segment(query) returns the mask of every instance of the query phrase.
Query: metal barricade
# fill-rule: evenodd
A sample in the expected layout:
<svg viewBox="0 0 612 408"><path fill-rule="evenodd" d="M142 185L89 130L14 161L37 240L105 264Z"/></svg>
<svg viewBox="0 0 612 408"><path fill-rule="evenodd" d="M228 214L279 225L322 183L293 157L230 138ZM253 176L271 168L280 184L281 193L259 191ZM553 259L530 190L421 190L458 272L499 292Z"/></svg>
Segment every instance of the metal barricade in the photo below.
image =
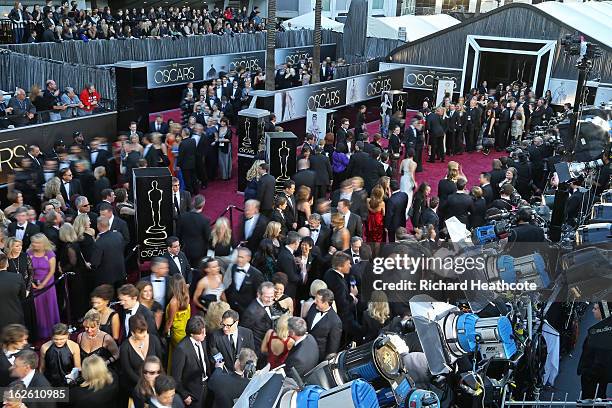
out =
<svg viewBox="0 0 612 408"><path fill-rule="evenodd" d="M531 407L562 408L585 407L605 407L609 408L612 407L612 399L603 399L599 398L593 399L582 399L582 391L576 401L568 400L568 393L562 394L562 400L559 399L555 400L555 395L560 396L554 392L545 400L541 399L533 400L528 400L525 393L522 400L509 400L505 398L503 399L501 408L512 407L530 408ZM598 384L595 391L595 395L597 395L599 391L599 384Z"/></svg>

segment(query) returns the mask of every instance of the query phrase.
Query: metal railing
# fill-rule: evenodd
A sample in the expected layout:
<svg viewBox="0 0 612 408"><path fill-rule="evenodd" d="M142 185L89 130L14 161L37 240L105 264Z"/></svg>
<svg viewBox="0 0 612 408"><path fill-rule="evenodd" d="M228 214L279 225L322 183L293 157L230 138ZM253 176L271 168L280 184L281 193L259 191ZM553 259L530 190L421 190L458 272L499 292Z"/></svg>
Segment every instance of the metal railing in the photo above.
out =
<svg viewBox="0 0 612 408"><path fill-rule="evenodd" d="M564 408L577 407L612 407L612 399L603 399L599 398L591 399L582 399L582 391L581 391L577 400L576 401L568 400L569 393L567 393L563 396L563 400L555 400L555 392L551 393L550 397L545 400L540 399L534 400L527 400L527 394L523 394L523 400L520 401L516 400L503 400L501 408L510 407L519 407L523 408L538 407L546 407L555 408L560 407ZM595 395L599 395L599 384L597 384L595 391Z"/></svg>

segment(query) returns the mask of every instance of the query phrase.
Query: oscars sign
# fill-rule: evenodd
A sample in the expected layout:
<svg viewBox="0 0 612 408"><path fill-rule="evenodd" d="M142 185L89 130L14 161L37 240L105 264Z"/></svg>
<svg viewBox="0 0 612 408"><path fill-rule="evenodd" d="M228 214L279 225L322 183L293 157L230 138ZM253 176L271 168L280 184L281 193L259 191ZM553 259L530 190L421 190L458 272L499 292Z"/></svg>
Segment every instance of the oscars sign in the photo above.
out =
<svg viewBox="0 0 612 408"><path fill-rule="evenodd" d="M171 173L167 168L143 168L133 170L133 183L136 210L138 253L141 260L148 260L153 257L162 255L166 250L166 240L173 232L172 216Z"/></svg>

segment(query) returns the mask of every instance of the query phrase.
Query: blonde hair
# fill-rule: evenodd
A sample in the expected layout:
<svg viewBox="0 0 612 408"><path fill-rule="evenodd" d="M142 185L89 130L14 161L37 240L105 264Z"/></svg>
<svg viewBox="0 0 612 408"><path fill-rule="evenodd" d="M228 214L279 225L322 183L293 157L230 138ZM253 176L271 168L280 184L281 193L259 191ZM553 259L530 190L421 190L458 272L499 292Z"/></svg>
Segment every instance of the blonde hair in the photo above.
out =
<svg viewBox="0 0 612 408"><path fill-rule="evenodd" d="M23 241L15 237L8 237L5 243L4 252L7 256L9 255L11 251L13 246L18 242L22 244L23 247ZM22 250L23 252L23 248L22 246Z"/></svg>
<svg viewBox="0 0 612 408"><path fill-rule="evenodd" d="M101 323L100 322L101 319L100 314L97 310L93 309L89 309L91 310L87 311L83 318L83 326L85 327L89 327L86 322L93 323L97 326Z"/></svg>
<svg viewBox="0 0 612 408"><path fill-rule="evenodd" d="M87 228L87 222L91 222L90 221L88 214L82 213L84 214L80 214L74 219L73 223L73 227L77 236L77 240L79 240L83 239L85 232Z"/></svg>
<svg viewBox="0 0 612 408"><path fill-rule="evenodd" d="M447 167L447 173L446 178L450 180L456 181L460 174L459 171L459 163L458 163L454 161L449 161Z"/></svg>
<svg viewBox="0 0 612 408"><path fill-rule="evenodd" d="M37 233L31 237L31 244L29 248L29 250L33 250L33 248L32 244L35 242L41 242L43 246L43 249L45 252L52 251L56 248L55 247L51 241L42 233Z"/></svg>
<svg viewBox="0 0 612 408"><path fill-rule="evenodd" d="M69 223L65 223L60 227L59 232L59 237L60 241L67 243L73 243L77 241L78 239L77 234L73 226Z"/></svg>
<svg viewBox="0 0 612 408"><path fill-rule="evenodd" d="M212 244L214 248L217 244L228 245L231 243L232 233L230 223L228 218L224 217L220 217L216 221L212 231Z"/></svg>
<svg viewBox="0 0 612 408"><path fill-rule="evenodd" d="M97 355L91 355L83 360L81 371L82 376L85 381L81 386L87 386L88 389L92 389L97 392L113 382L113 378L107 367L105 361Z"/></svg>
<svg viewBox="0 0 612 408"><path fill-rule="evenodd" d="M267 224L265 231L263 235L264 238L271 238L269 239L279 238L282 226L279 222L271 221Z"/></svg>
<svg viewBox="0 0 612 408"><path fill-rule="evenodd" d="M44 196L47 198L55 198L59 195L61 194L61 182L59 178L57 177L53 177L45 184L44 191Z"/></svg>
<svg viewBox="0 0 612 408"><path fill-rule="evenodd" d="M327 284L322 280L318 279L314 279L310 286L310 296L314 298L319 290L328 288Z"/></svg>
<svg viewBox="0 0 612 408"><path fill-rule="evenodd" d="M106 176L106 171L105 167L101 166L99 166L94 169L93 174L95 179L98 180L102 177Z"/></svg>
<svg viewBox="0 0 612 408"><path fill-rule="evenodd" d="M230 305L228 303L221 301L217 301L211 303L208 307L206 314L204 316L205 326L207 332L211 333L219 328L221 324L222 320L222 316L224 312L230 309Z"/></svg>
<svg viewBox="0 0 612 408"><path fill-rule="evenodd" d="M336 212L331 214L331 224L334 230L335 229L340 229L344 228L344 216L338 212Z"/></svg>
<svg viewBox="0 0 612 408"><path fill-rule="evenodd" d="M281 315L276 322L275 331L277 337L283 340L287 339L289 335L288 320L289 322L289 314L285 313L285 314Z"/></svg>
<svg viewBox="0 0 612 408"><path fill-rule="evenodd" d="M384 324L390 316L390 312L389 305L387 297L384 292L380 291L374 291L370 300L367 311L370 317L382 324Z"/></svg>
<svg viewBox="0 0 612 408"><path fill-rule="evenodd" d="M255 161L247 173L246 178L247 181L252 181L253 179L257 179L259 176L258 169L260 165L261 164L266 162L263 160L255 160Z"/></svg>

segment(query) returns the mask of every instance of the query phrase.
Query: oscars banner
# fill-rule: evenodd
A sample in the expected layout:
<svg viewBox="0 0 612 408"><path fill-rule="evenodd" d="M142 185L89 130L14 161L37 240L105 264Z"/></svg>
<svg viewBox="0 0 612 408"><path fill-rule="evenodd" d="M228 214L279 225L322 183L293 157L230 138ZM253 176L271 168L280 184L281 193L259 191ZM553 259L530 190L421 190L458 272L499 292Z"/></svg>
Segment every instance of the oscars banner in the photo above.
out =
<svg viewBox="0 0 612 408"><path fill-rule="evenodd" d="M220 74L226 74L232 71L236 71L241 67L242 67L253 72L259 69L265 69L265 51L253 51L255 52L237 53L231 54L211 55L203 57L203 62L205 73L205 80L209 80L218 79Z"/></svg>
<svg viewBox="0 0 612 408"><path fill-rule="evenodd" d="M452 98L453 91L455 84L453 80L445 79L436 79L434 83L434 94L435 98L434 102L434 106L438 106L442 105L445 97Z"/></svg>
<svg viewBox="0 0 612 408"><path fill-rule="evenodd" d="M151 89L170 86L192 82L199 82L203 81L203 62L202 58L187 58L167 61L151 61L147 63L147 88Z"/></svg>
<svg viewBox="0 0 612 408"><path fill-rule="evenodd" d="M306 61L313 56L313 46L306 46L304 47L281 48L275 49L275 62L276 66L282 65L284 63L290 63L294 65L301 61ZM335 60L336 52L336 44L321 44L320 60L323 61L327 56Z"/></svg>
<svg viewBox="0 0 612 408"><path fill-rule="evenodd" d="M428 90L433 90L434 78L453 80L455 84L454 92L457 93L463 77L462 73L462 69L432 67L382 62L378 64L380 70L387 69L395 69L401 67L404 71L403 87L406 88Z"/></svg>
<svg viewBox="0 0 612 408"><path fill-rule="evenodd" d="M303 118L308 110L315 111L319 109L332 109L380 97L382 92L402 89L403 69L393 69L395 70L382 71L309 85L275 92L274 97L274 111L280 123Z"/></svg>
<svg viewBox="0 0 612 408"><path fill-rule="evenodd" d="M241 110L238 114L237 130L238 136L238 191L243 192L247 185L246 174L254 162L257 154L265 148L265 134L264 129L266 121L269 116L269 111L255 108Z"/></svg>
<svg viewBox="0 0 612 408"><path fill-rule="evenodd" d="M291 132L268 132L265 134L266 140L266 160L270 166L270 174L276 178L276 192L282 192L284 182L290 179L296 171L297 145L297 136Z"/></svg>
<svg viewBox="0 0 612 408"><path fill-rule="evenodd" d="M173 234L173 217L171 185L172 176L168 168L151 168L134 169L132 181L136 212L136 226L139 258L143 261L161 255L166 252L166 239Z"/></svg>

